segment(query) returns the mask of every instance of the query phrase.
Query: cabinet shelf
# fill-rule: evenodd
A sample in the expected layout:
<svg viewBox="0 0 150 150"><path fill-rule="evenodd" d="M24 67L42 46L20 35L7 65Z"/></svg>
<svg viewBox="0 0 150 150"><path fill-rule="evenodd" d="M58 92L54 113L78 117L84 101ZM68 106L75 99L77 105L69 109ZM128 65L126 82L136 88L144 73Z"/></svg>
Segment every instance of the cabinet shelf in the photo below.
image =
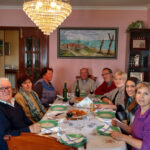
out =
<svg viewBox="0 0 150 150"><path fill-rule="evenodd" d="M129 67L129 71L132 72L130 71L135 72L148 72L148 68L146 67L141 67L143 68L139 67Z"/></svg>
<svg viewBox="0 0 150 150"><path fill-rule="evenodd" d="M135 54L148 55L149 54L149 50L131 50L130 52L131 54Z"/></svg>

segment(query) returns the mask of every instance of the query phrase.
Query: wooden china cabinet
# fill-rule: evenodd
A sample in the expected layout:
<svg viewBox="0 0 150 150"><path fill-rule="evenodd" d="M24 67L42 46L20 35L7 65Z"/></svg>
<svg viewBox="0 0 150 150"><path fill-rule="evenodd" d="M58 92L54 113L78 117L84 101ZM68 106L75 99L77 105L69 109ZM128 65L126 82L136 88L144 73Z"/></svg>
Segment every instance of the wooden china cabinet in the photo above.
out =
<svg viewBox="0 0 150 150"><path fill-rule="evenodd" d="M129 43L128 60L128 76L133 76L138 78L143 81L147 81L150 82L150 29L131 29L129 35Z"/></svg>
<svg viewBox="0 0 150 150"><path fill-rule="evenodd" d="M49 40L49 36L45 36L38 28L21 28L20 31L20 42L19 60L19 76L22 75L26 74L32 77L33 78L33 82L37 81L40 77L40 72L43 67L47 67L49 62L48 60Z"/></svg>
<svg viewBox="0 0 150 150"><path fill-rule="evenodd" d="M40 78L40 72L43 67L48 67L48 63L49 61L48 57L49 45L49 36L45 36L37 27L1 27L0 25L0 39L1 43L0 52L0 77L8 77L12 85L13 91L15 94L17 90L17 79L18 77L26 74L32 77L34 83L36 81ZM8 43L9 47L5 47L5 43ZM7 49L7 54L6 52Z"/></svg>

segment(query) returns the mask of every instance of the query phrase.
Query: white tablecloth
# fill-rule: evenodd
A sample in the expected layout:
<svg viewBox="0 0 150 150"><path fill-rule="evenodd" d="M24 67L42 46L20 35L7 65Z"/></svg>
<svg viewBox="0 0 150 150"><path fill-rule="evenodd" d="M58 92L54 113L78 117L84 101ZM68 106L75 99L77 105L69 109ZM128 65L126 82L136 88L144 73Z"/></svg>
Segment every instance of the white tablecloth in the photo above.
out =
<svg viewBox="0 0 150 150"><path fill-rule="evenodd" d="M103 122L102 122L96 118L93 114L89 112L88 116L86 117L82 120L68 120L64 119L63 122L59 123L59 125L63 130L66 133L71 133L82 134L87 137L87 150L127 150L125 142L121 141L117 141L113 139L113 138L109 136L105 136L99 135L96 133L96 127L103 124ZM42 120L48 120L49 116L51 112L50 108L44 116ZM57 99L55 102L55 104L63 104L63 102L62 101ZM70 109L70 106L67 107ZM80 149L82 149L81 147ZM88 110L87 111L88 113Z"/></svg>

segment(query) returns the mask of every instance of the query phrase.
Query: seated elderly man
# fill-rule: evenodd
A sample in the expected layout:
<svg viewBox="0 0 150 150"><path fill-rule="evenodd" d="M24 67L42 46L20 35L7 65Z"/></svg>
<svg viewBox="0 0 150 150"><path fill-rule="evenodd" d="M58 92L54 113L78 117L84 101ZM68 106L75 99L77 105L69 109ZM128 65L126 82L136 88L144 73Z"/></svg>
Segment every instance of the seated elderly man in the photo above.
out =
<svg viewBox="0 0 150 150"><path fill-rule="evenodd" d="M80 75L79 84L80 92L83 93L89 94L91 90L94 91L95 91L96 87L96 85L95 81L91 79L88 77L89 75L88 69L87 68L84 68L80 69ZM76 84L77 86L77 81L75 81L72 87L72 92L75 92Z"/></svg>
<svg viewBox="0 0 150 150"><path fill-rule="evenodd" d="M36 123L37 124L32 124L32 122L26 117L24 112L19 104L16 103L14 98L12 98L12 92L11 85L8 79L6 78L0 78L0 150L8 150L8 146L7 145L3 138L4 138L4 136L9 134L10 135L17 136L22 132L26 132L39 133L41 129L40 124Z"/></svg>
<svg viewBox="0 0 150 150"><path fill-rule="evenodd" d="M106 93L111 91L116 88L115 84L113 80L113 74L111 69L109 68L104 68L102 71L102 76L104 80L104 82L95 90L95 94L98 95L102 95Z"/></svg>

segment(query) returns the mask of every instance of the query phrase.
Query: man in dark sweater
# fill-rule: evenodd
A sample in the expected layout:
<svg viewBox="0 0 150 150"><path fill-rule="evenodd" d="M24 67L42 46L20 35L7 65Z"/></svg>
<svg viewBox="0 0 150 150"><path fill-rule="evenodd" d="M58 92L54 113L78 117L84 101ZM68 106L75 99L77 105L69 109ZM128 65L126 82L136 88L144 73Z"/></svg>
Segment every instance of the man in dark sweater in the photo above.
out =
<svg viewBox="0 0 150 150"><path fill-rule="evenodd" d="M20 135L21 132L28 132L39 133L41 128L39 123L38 125L37 123L32 125L32 122L26 117L24 112L19 104L18 105L12 97L12 92L11 85L8 79L6 78L0 78L0 150L8 150L8 147L6 143L3 138L4 138L4 136L9 134L10 135L16 136Z"/></svg>
<svg viewBox="0 0 150 150"><path fill-rule="evenodd" d="M116 87L113 81L113 77L112 70L109 68L104 68L102 71L102 76L104 80L104 82L95 90L95 94L98 95L102 95L106 93L111 91L112 90L116 88Z"/></svg>

